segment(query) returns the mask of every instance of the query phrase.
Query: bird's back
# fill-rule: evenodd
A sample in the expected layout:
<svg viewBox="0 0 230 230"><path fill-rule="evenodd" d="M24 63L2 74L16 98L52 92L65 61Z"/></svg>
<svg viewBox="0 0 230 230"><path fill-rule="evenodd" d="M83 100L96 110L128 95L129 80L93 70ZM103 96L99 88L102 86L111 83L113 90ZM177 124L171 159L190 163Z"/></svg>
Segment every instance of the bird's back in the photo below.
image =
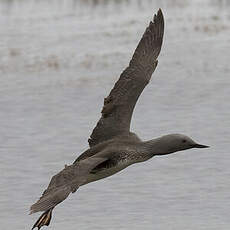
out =
<svg viewBox="0 0 230 230"><path fill-rule="evenodd" d="M107 150L108 151L113 151L113 149L118 150L126 147L131 144L132 146L141 142L141 139L134 133L131 132L127 135L120 135L116 137L100 143L88 149L79 156L74 162L74 164L89 157L99 154L103 151Z"/></svg>

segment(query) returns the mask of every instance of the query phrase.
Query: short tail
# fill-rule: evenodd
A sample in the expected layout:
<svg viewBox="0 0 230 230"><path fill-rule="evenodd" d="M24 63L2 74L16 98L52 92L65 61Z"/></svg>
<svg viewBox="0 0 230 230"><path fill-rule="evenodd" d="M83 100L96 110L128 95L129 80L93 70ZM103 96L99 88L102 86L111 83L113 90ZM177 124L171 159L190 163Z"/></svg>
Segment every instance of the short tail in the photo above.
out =
<svg viewBox="0 0 230 230"><path fill-rule="evenodd" d="M41 227L46 225L47 226L49 225L52 217L52 212L53 208L52 208L48 210L43 213L39 218L34 225L33 224L32 230L37 227L38 229L39 230Z"/></svg>

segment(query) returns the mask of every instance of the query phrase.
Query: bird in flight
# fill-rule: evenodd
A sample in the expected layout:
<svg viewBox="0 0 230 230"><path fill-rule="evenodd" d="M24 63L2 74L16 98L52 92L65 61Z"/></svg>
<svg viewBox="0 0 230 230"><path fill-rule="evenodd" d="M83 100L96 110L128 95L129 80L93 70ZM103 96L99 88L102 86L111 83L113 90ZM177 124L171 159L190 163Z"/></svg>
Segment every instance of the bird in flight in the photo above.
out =
<svg viewBox="0 0 230 230"><path fill-rule="evenodd" d="M181 134L172 134L166 135L147 141L143 141L134 133L130 132L130 124L133 111L136 103L145 86L149 83L152 75L158 64L158 58L162 45L164 30L164 17L160 8L146 29L137 47L127 68L121 74L119 79L111 91L108 97L105 98L103 108L101 113L101 117L88 140L89 144L89 148L76 159L73 164L67 166L52 178L47 188L37 202L31 206L30 211L31 214L36 212L43 211L43 213L34 225L32 229L36 228L40 229L44 225L49 226L52 215L52 211L58 204L66 199L70 193L74 193L80 186L112 175L135 163L146 161L154 156L161 155L165 155L179 151L194 148L204 148L209 147L197 143L189 137Z"/></svg>

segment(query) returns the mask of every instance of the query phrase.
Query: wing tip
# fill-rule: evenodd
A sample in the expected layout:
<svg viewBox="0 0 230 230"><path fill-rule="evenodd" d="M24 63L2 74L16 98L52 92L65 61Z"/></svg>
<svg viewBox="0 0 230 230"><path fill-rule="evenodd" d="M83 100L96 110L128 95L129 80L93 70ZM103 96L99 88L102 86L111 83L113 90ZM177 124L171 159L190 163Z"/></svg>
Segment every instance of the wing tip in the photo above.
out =
<svg viewBox="0 0 230 230"><path fill-rule="evenodd" d="M155 13L152 21L152 23L158 27L159 27L163 28L161 29L163 32L164 28L164 16L161 8L159 8L156 14Z"/></svg>
<svg viewBox="0 0 230 230"><path fill-rule="evenodd" d="M159 8L157 14L157 15L161 15L163 18L163 13L161 8Z"/></svg>
<svg viewBox="0 0 230 230"><path fill-rule="evenodd" d="M155 40L156 39L160 41L159 46L161 47L163 42L164 30L164 16L161 8L159 8L157 14L155 14L153 18L152 25L149 26L152 31L152 33L154 33Z"/></svg>
<svg viewBox="0 0 230 230"><path fill-rule="evenodd" d="M56 206L55 202L56 200L55 201L55 196L53 197L48 196L47 198L46 196L44 197L44 196L42 197L35 203L30 207L30 214L31 214L42 211L47 211L47 210Z"/></svg>
<svg viewBox="0 0 230 230"><path fill-rule="evenodd" d="M41 211L45 211L43 210L39 210L38 206L38 202L37 202L31 206L30 209L29 215L30 215L37 212Z"/></svg>
<svg viewBox="0 0 230 230"><path fill-rule="evenodd" d="M159 8L157 12L158 13L154 15L158 18L164 19L162 18L164 18L163 13L161 8Z"/></svg>
<svg viewBox="0 0 230 230"><path fill-rule="evenodd" d="M36 212L37 211L35 211L31 208L30 207L29 214L30 215Z"/></svg>

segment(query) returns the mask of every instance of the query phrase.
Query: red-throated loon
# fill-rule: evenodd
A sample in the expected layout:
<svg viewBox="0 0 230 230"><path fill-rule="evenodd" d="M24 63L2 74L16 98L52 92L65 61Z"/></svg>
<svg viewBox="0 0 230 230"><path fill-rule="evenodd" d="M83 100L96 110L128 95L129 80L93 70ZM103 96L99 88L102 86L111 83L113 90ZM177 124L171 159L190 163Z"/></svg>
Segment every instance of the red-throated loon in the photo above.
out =
<svg viewBox="0 0 230 230"><path fill-rule="evenodd" d="M101 117L88 140L90 148L79 156L72 165L66 167L59 173L53 176L48 187L37 202L30 207L31 213L42 211L44 212L39 218L32 228L38 227L38 229L45 225L49 225L54 207L67 198L69 194L75 192L80 186L112 175L132 164L145 161L156 155L164 155L192 148L206 148L207 146L198 144L190 138L181 134L171 134L147 141L141 141L136 134L130 132L130 124L133 110L138 99L144 88L149 82L158 62L157 59L161 49L164 31L164 17L160 8L158 12L154 17L145 31L138 45L128 66L122 73L108 97L104 100L104 104Z"/></svg>

